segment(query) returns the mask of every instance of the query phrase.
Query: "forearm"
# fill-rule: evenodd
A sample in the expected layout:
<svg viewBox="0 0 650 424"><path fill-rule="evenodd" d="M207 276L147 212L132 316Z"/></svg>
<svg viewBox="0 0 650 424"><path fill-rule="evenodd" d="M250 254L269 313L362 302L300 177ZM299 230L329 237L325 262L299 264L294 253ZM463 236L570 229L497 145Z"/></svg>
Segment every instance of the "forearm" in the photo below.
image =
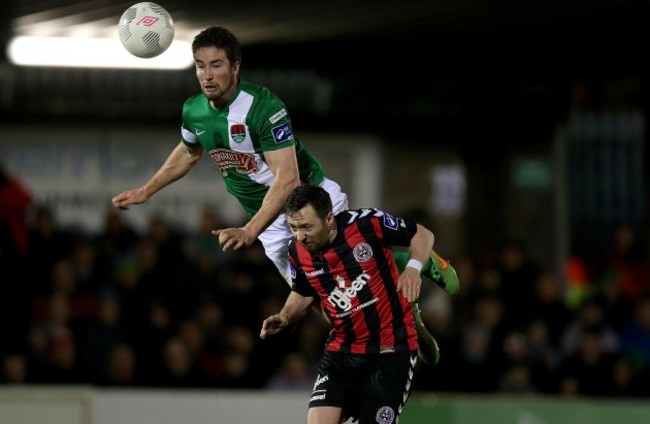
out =
<svg viewBox="0 0 650 424"><path fill-rule="evenodd" d="M288 297L282 309L278 314L284 316L287 320L289 325L293 324L303 319L308 312L313 302L314 298L312 297L306 297L292 291Z"/></svg>
<svg viewBox="0 0 650 424"><path fill-rule="evenodd" d="M150 197L158 191L181 178L187 174L202 156L201 150L197 150L193 152L188 150L182 142L172 151L172 152L163 164L142 188L146 195Z"/></svg>
<svg viewBox="0 0 650 424"><path fill-rule="evenodd" d="M282 211L288 197L292 190L300 184L299 178L293 175L283 175L279 172L275 178L264 198L260 209L249 221L244 228L249 231L257 237L275 220Z"/></svg>
<svg viewBox="0 0 650 424"><path fill-rule="evenodd" d="M297 293L292 291L286 301L282 309L279 313L270 316L263 321L260 336L263 339L270 335L274 335L278 333L288 326L293 324L302 319L307 312L314 299L313 297L305 297Z"/></svg>
<svg viewBox="0 0 650 424"><path fill-rule="evenodd" d="M430 230L418 224L416 233L411 240L410 247L410 258L418 261L423 264L427 261L434 244L435 239L434 235Z"/></svg>

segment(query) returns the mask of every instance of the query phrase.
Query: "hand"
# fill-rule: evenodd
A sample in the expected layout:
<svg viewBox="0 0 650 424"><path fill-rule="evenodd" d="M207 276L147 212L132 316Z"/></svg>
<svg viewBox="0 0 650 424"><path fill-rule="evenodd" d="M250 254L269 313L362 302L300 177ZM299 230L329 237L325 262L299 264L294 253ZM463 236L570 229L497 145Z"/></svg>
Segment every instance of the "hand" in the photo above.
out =
<svg viewBox="0 0 650 424"><path fill-rule="evenodd" d="M219 237L219 242L225 252L232 247L234 251L244 247L249 247L255 242L256 236L249 231L242 227L243 228L230 228L217 230L213 230L212 234Z"/></svg>
<svg viewBox="0 0 650 424"><path fill-rule="evenodd" d="M288 319L283 315L277 314L271 316L264 320L260 334L260 339L265 339L267 335L274 335L280 332L284 328L288 325Z"/></svg>
<svg viewBox="0 0 650 424"><path fill-rule="evenodd" d="M147 201L148 197L145 193L143 189L134 189L125 191L116 196L112 198L112 203L115 207L124 210L128 210L129 206L134 205L141 204Z"/></svg>
<svg viewBox="0 0 650 424"><path fill-rule="evenodd" d="M412 302L418 299L420 293L421 283L421 277L419 271L415 269L410 267L406 267L402 273L399 278L397 287L397 291L402 293L409 302Z"/></svg>

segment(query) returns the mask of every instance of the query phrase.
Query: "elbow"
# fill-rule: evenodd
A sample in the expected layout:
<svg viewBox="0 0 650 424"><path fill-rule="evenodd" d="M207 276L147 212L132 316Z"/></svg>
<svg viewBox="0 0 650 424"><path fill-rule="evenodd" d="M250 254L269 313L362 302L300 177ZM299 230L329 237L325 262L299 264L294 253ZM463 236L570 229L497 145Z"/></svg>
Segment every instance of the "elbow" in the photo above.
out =
<svg viewBox="0 0 650 424"><path fill-rule="evenodd" d="M292 191L302 183L297 175L287 178L284 182L283 180L282 185L288 191L286 192L290 192Z"/></svg>
<svg viewBox="0 0 650 424"><path fill-rule="evenodd" d="M433 246L435 242L435 236L433 232L420 224L417 224L417 229L416 234L418 234L422 236L425 240Z"/></svg>
<svg viewBox="0 0 650 424"><path fill-rule="evenodd" d="M298 173L294 175L293 174L289 181L289 186L290 186L292 190L300 185L301 183Z"/></svg>

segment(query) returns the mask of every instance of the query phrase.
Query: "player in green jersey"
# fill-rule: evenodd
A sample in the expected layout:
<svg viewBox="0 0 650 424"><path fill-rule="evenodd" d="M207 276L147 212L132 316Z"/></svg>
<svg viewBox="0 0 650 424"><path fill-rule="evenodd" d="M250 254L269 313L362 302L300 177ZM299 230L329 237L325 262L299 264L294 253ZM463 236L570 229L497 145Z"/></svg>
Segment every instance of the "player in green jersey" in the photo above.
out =
<svg viewBox="0 0 650 424"><path fill-rule="evenodd" d="M266 254L290 285L291 279L288 255L288 245L292 236L282 210L289 193L303 181L323 187L331 196L334 212L338 213L348 208L348 198L337 183L325 177L321 163L304 147L293 132L288 111L282 100L265 87L240 79L239 75L242 57L238 38L225 28L217 26L205 29L195 37L192 46L196 73L202 92L185 100L182 115L181 140L160 168L143 186L122 192L112 199L114 206L123 209L145 202L158 191L186 175L206 152L222 176L227 191L237 199L248 216L248 221L243 227L216 229L211 233L218 237L223 250L244 248L250 246L259 238ZM458 292L458 279L452 266L433 252L430 258L422 267L422 273L450 293ZM437 346L422 324L417 326L430 341L423 340L424 360L438 362ZM401 271L409 260L407 251L396 258Z"/></svg>

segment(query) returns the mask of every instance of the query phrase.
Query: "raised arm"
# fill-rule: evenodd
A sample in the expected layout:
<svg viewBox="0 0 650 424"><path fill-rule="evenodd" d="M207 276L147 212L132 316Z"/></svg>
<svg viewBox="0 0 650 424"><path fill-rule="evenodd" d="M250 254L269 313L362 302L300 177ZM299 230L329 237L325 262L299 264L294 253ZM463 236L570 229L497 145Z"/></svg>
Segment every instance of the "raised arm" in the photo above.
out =
<svg viewBox="0 0 650 424"><path fill-rule="evenodd" d="M141 187L134 189L126 190L113 198L112 202L115 207L121 209L128 209L131 205L135 205L144 203L154 194L163 188L186 175L202 156L203 150L200 146L192 150L181 141L170 154L164 163L149 180Z"/></svg>

